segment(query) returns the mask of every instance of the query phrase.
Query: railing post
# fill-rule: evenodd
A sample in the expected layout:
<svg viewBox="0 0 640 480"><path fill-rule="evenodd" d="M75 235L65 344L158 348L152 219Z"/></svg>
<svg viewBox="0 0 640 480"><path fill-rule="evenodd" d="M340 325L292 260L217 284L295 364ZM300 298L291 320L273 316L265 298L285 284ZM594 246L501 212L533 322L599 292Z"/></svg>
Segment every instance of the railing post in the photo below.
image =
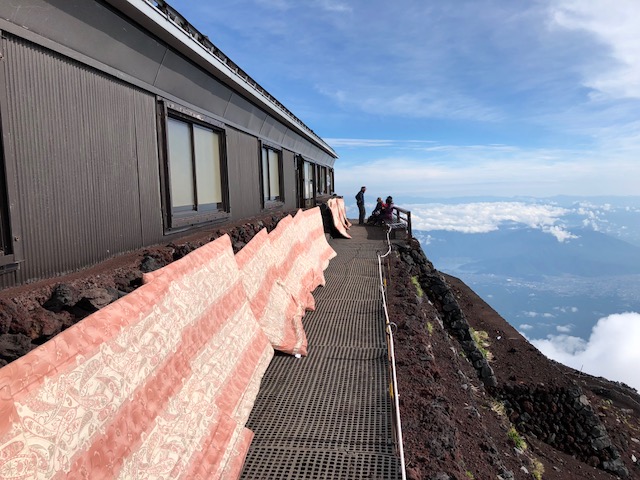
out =
<svg viewBox="0 0 640 480"><path fill-rule="evenodd" d="M409 239L409 242L412 237L412 226L411 215L411 211L407 211L407 221L408 229L407 227L408 233L408 241Z"/></svg>

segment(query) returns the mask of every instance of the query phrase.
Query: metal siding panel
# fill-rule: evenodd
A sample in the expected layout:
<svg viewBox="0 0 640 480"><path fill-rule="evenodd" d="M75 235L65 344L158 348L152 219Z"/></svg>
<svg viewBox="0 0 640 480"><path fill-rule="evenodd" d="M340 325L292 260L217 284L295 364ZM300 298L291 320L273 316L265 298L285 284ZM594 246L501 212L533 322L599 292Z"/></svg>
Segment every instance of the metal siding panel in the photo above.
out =
<svg viewBox="0 0 640 480"><path fill-rule="evenodd" d="M168 51L159 70L157 78L153 83L156 87L221 117L224 116L228 103L232 96L232 91L214 78L188 61L171 51Z"/></svg>
<svg viewBox="0 0 640 480"><path fill-rule="evenodd" d="M115 254L142 246L136 153L134 104L136 98L144 94L121 83L19 39L9 37L4 41L7 66L7 94L12 99L7 112L11 129L7 134L14 142L25 252L25 261L19 275L19 283L78 269L105 259Z"/></svg>
<svg viewBox="0 0 640 480"><path fill-rule="evenodd" d="M259 131L262 126L267 115L245 99L239 95L234 93L230 99L225 112L225 119L234 123L251 131Z"/></svg>
<svg viewBox="0 0 640 480"><path fill-rule="evenodd" d="M299 152L301 150L297 144L297 138L295 132L288 129L285 133L284 137L282 140L282 145L287 148L293 151Z"/></svg>
<svg viewBox="0 0 640 480"><path fill-rule="evenodd" d="M287 127L280 123L271 116L267 116L262 127L260 131L260 135L274 142L279 145L282 145L282 142L285 137L287 131Z"/></svg>
<svg viewBox="0 0 640 480"><path fill-rule="evenodd" d="M297 133L291 130L287 130L286 135L282 142L282 145L294 152L302 155L309 160L318 164L332 166L335 160L325 152L309 142Z"/></svg>
<svg viewBox="0 0 640 480"><path fill-rule="evenodd" d="M296 208L297 201L296 194L296 180L295 176L296 164L294 153L285 149L283 152L283 178L285 194L285 209L292 209Z"/></svg>
<svg viewBox="0 0 640 480"><path fill-rule="evenodd" d="M230 201L232 220L258 215L261 211L259 164L259 144L258 139L235 129L227 128L226 132L228 159Z"/></svg>
<svg viewBox="0 0 640 480"><path fill-rule="evenodd" d="M18 2L0 2L0 12L3 18L11 19L12 23L25 26L30 30L56 42L151 84L156 76L158 69L167 47L134 24L98 2L82 0L22 0Z"/></svg>
<svg viewBox="0 0 640 480"><path fill-rule="evenodd" d="M249 104L252 109L248 124L247 129L257 135L260 131L268 115L257 107L252 104Z"/></svg>
<svg viewBox="0 0 640 480"><path fill-rule="evenodd" d="M137 170L139 178L140 218L142 233L142 245L148 245L162 242L164 238L164 233L161 202L160 178L157 137L156 109L156 102L154 96L138 94L136 97L135 108Z"/></svg>

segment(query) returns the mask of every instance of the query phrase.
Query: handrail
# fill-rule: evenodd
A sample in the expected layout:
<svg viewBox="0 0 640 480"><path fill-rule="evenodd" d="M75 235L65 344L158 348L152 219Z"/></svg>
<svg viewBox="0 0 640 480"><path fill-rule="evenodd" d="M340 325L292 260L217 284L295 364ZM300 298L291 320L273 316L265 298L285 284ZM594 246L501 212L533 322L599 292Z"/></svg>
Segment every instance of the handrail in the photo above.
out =
<svg viewBox="0 0 640 480"><path fill-rule="evenodd" d="M402 480L406 480L406 469L403 442L402 427L400 415L399 399L395 353L393 334L391 326L395 325L390 322L386 300L385 287L385 283L383 279L382 258L386 257L390 254L392 249L391 242L389 238L389 230L387 230L387 237L388 251L384 254L377 253L378 260L380 288L385 319L386 324L385 329L388 336L388 353L390 358L391 368L391 389L394 402L394 410L396 419L397 431L397 441L401 466L401 472Z"/></svg>
<svg viewBox="0 0 640 480"><path fill-rule="evenodd" d="M393 209L396 221L397 222L403 222L407 224L407 233L409 240L412 236L412 228L411 215L411 211L395 206L394 205Z"/></svg>

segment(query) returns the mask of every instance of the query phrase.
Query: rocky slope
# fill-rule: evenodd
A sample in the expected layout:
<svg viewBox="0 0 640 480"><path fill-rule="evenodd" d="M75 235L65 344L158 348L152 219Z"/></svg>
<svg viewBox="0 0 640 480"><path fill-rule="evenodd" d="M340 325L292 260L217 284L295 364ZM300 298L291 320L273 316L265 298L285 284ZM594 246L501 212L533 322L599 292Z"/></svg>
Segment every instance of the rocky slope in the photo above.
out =
<svg viewBox="0 0 640 480"><path fill-rule="evenodd" d="M433 480L468 479L585 479L640 478L640 396L625 385L582 374L547 359L460 280L443 275L434 269L415 240L408 246L397 246L387 260L389 308L395 334L400 400L408 478ZM79 273L0 292L0 366L12 361L94 311L136 288L141 282L142 273L159 268L218 236L229 232L236 251L241 248L262 228L272 229L286 212L254 219L211 232L202 232L168 245L151 248L119 257Z"/></svg>
<svg viewBox="0 0 640 480"><path fill-rule="evenodd" d="M588 376L551 361L545 357L460 280L437 272L414 240L410 247L399 246L388 263L390 272L389 291L390 317L397 326L396 343L400 400L408 479L507 479L511 478L578 479L640 478L640 398L636 391L622 384Z"/></svg>

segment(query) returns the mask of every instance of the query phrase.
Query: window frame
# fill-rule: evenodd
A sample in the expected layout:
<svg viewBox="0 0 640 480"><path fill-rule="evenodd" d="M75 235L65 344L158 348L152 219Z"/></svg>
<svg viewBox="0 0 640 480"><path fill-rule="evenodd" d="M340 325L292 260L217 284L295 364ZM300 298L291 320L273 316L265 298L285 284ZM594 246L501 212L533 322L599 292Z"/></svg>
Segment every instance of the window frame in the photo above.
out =
<svg viewBox="0 0 640 480"><path fill-rule="evenodd" d="M313 208L316 204L317 193L316 190L316 182L317 168L315 163L302 157L302 200L303 208ZM312 195L307 198L307 186L305 180L309 182L309 191ZM307 179L306 175L307 171L311 177Z"/></svg>
<svg viewBox="0 0 640 480"><path fill-rule="evenodd" d="M159 116L159 142L163 221L165 226L165 233L172 233L198 227L213 222L227 220L230 216L227 155L226 146L226 133L224 124L169 101L162 100L158 101ZM186 123L189 128L189 141L192 171L192 186L194 198L194 205L174 207L172 198L171 167L169 149L169 119ZM217 203L198 204L197 177L197 167L194 126L209 130L218 135L218 148L220 175L220 185L222 201Z"/></svg>
<svg viewBox="0 0 640 480"><path fill-rule="evenodd" d="M316 166L317 172L316 176L317 178L317 192L319 196L324 196L329 194L328 190L327 181L327 167L318 163Z"/></svg>
<svg viewBox="0 0 640 480"><path fill-rule="evenodd" d="M259 151L259 176L260 190L262 209L268 209L279 208L283 206L285 202L284 187L284 180L283 175L284 171L283 166L283 153L281 149L264 141L261 141ZM278 179L279 195L273 200L267 197L271 196L266 194L265 189L264 154L265 152L274 152L277 154L278 168ZM271 185L271 180L270 176L271 170L269 167L269 161L268 158L266 164L268 169L266 178L269 189Z"/></svg>
<svg viewBox="0 0 640 480"><path fill-rule="evenodd" d="M327 167L327 186L328 194L332 195L333 194L335 193L334 180L334 169L329 167Z"/></svg>

